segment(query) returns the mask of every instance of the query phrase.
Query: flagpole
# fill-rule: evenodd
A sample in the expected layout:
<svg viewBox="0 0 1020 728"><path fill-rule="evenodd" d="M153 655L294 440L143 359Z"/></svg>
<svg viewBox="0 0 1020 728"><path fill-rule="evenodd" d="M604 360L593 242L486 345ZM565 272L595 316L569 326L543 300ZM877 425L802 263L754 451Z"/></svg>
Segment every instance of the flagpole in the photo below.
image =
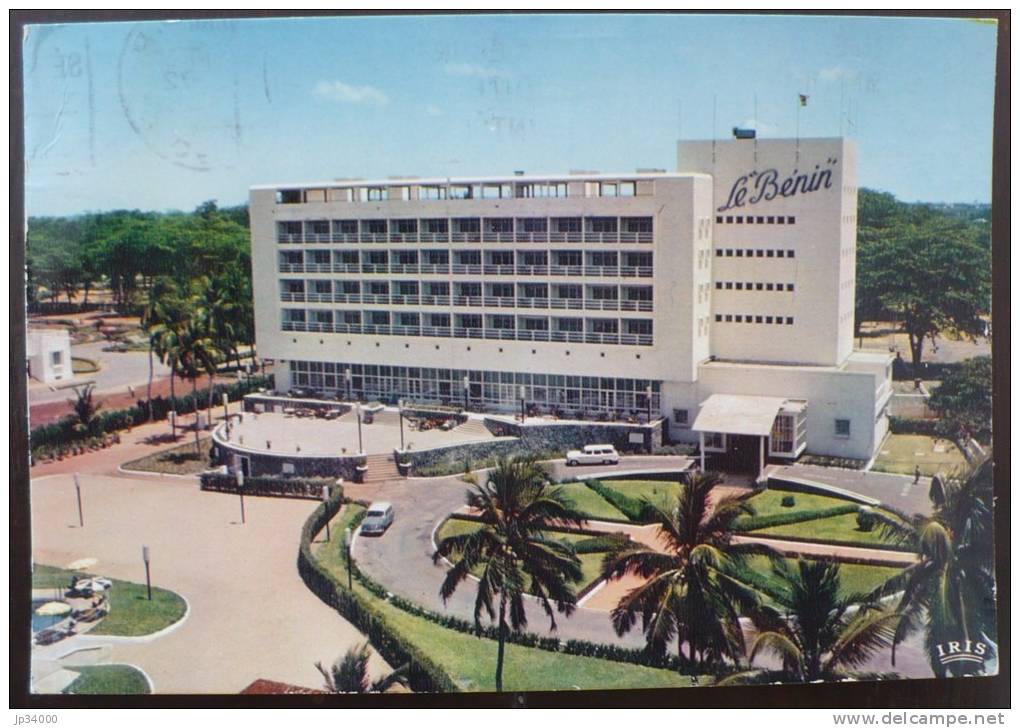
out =
<svg viewBox="0 0 1020 728"><path fill-rule="evenodd" d="M801 103L799 94L796 100L796 129L795 136L796 140L795 145L795 162L799 165L799 122Z"/></svg>

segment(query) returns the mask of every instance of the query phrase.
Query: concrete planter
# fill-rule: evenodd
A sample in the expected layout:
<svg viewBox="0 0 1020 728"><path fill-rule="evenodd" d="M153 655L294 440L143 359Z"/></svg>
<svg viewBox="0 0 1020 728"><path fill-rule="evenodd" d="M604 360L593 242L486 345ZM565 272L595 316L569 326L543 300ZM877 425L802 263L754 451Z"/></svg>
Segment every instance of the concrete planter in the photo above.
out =
<svg viewBox="0 0 1020 728"><path fill-rule="evenodd" d="M354 479L356 483L363 483L366 474L368 470L368 465L359 465L355 467L354 475Z"/></svg>

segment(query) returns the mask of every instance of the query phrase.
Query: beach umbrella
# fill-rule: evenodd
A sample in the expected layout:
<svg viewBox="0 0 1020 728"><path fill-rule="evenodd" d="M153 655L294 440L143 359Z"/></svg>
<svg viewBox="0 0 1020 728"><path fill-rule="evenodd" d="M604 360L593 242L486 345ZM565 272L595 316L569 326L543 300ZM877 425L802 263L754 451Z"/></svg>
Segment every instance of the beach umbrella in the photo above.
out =
<svg viewBox="0 0 1020 728"><path fill-rule="evenodd" d="M87 558L82 558L67 564L66 569L75 571L87 569L98 563L98 559L91 557L85 557Z"/></svg>
<svg viewBox="0 0 1020 728"><path fill-rule="evenodd" d="M70 605L64 602L56 601L52 601L44 604L37 609L36 610L36 614L40 616L58 616L69 613L72 609Z"/></svg>

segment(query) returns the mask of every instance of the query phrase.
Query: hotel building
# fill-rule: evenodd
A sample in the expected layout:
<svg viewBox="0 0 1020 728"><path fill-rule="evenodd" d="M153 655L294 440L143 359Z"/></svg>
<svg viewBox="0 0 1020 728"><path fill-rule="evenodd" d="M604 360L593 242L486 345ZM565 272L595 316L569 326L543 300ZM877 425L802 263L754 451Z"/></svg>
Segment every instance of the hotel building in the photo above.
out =
<svg viewBox="0 0 1020 728"><path fill-rule="evenodd" d="M856 222L856 148L844 139L681 141L676 172L644 171L633 174L514 175L510 177L359 180L251 188L252 258L259 355L275 360L278 388L308 387L343 396L392 400L400 397L511 412L526 403L579 419L647 413L666 419L671 440L702 442L702 450L752 460L797 457L801 452L869 459L885 434L891 370L890 356L852 351Z"/></svg>

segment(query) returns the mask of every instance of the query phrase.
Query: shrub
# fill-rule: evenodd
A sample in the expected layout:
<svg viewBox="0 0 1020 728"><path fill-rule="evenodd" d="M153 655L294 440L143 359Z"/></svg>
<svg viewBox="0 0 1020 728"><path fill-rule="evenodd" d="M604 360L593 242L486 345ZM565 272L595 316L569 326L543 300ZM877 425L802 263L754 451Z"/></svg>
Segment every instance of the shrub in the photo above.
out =
<svg viewBox="0 0 1020 728"><path fill-rule="evenodd" d="M781 506L789 508L794 507L795 503L795 498L792 494L790 495L784 495L781 500Z"/></svg>
<svg viewBox="0 0 1020 728"><path fill-rule="evenodd" d="M574 544L574 549L577 554L581 554L598 553L610 551L615 551L625 546L630 543L630 539L623 533L614 533L586 539L579 541Z"/></svg>
<svg viewBox="0 0 1020 728"><path fill-rule="evenodd" d="M650 511L651 505L643 501L633 498L607 486L598 480L589 480L584 483L603 498L624 514L628 520L635 522L647 522L654 518Z"/></svg>
<svg viewBox="0 0 1020 728"><path fill-rule="evenodd" d="M336 479L327 477L263 476L245 477L243 492L249 495L276 496L316 499L321 499L323 486L328 486L332 492L340 487L336 483ZM235 475L208 470L200 475L200 489L209 491L238 493Z"/></svg>
<svg viewBox="0 0 1020 728"><path fill-rule="evenodd" d="M652 449L652 455L660 456L669 455L693 455L696 449L693 444L673 444L669 445L663 445Z"/></svg>
<svg viewBox="0 0 1020 728"><path fill-rule="evenodd" d="M865 506L860 506L857 511L857 523L859 530L869 532L873 530L877 524L877 519L873 510L869 507Z"/></svg>
<svg viewBox="0 0 1020 728"><path fill-rule="evenodd" d="M894 434L909 434L934 436L938 434L936 428L939 420L894 416L889 416L889 430Z"/></svg>
<svg viewBox="0 0 1020 728"><path fill-rule="evenodd" d="M831 517L855 512L859 506L849 502L844 505L836 506L824 509L805 510L758 516L745 516L737 519L734 523L734 530L743 532L756 530L806 521Z"/></svg>

